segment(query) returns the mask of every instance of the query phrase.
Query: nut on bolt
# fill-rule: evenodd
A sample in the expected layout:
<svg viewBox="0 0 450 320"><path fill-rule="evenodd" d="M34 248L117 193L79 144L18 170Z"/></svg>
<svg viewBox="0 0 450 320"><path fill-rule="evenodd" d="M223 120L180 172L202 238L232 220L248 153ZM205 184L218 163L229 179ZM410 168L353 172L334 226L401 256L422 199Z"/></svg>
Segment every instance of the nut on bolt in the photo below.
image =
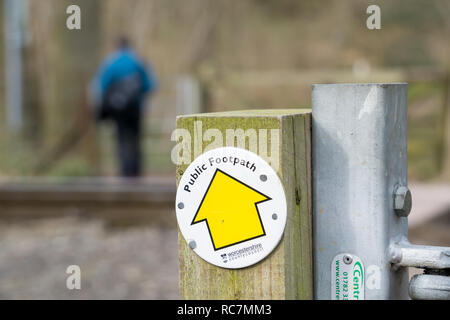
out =
<svg viewBox="0 0 450 320"><path fill-rule="evenodd" d="M397 186L394 192L394 209L397 215L403 217L407 217L409 214L411 210L412 206L412 196L410 190L405 186Z"/></svg>

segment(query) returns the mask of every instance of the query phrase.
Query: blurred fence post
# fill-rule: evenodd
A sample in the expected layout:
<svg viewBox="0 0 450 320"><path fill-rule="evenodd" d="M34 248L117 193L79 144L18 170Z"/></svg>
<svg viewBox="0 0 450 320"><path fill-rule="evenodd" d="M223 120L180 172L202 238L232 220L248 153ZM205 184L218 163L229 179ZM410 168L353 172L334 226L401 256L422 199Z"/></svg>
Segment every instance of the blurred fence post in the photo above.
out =
<svg viewBox="0 0 450 320"><path fill-rule="evenodd" d="M177 110L179 115L184 115L197 113L201 113L201 97L200 86L199 81L195 78L191 76L187 75L183 75L178 77L176 81L176 96Z"/></svg>
<svg viewBox="0 0 450 320"><path fill-rule="evenodd" d="M445 80L443 81L444 85L444 93L442 109L441 116L442 116L441 121L439 128L439 133L438 137L439 141L439 146L441 149L440 154L440 166L442 177L445 178L450 179L450 68L446 74Z"/></svg>
<svg viewBox="0 0 450 320"><path fill-rule="evenodd" d="M214 129L216 147L225 146L225 141L220 142L218 136L226 137L227 129L255 130L260 140L261 135L267 135L267 144L263 147L260 142L257 153L265 159L274 144L279 148L271 153L277 155L278 169L273 166L284 186L287 203L287 223L283 238L274 251L262 261L252 266L242 269L225 269L217 267L204 261L191 250L180 232L178 245L179 253L179 285L181 297L185 299L312 299L312 255L311 210L310 110L285 110L243 111L205 114L198 114L194 116L181 116L177 118L177 128L190 132L191 140L186 142L197 154L191 153L191 161L200 154L212 141L204 141L204 132L209 129ZM189 164L184 163L177 166L177 183ZM235 144L235 138L231 142L227 141L226 146L243 147ZM246 150L250 143L245 143ZM275 130L279 134L272 134Z"/></svg>
<svg viewBox="0 0 450 320"><path fill-rule="evenodd" d="M23 101L22 82L22 41L21 18L21 11L23 3L17 0L5 0L4 5L4 21L5 25L4 29L5 39L5 75L6 113L8 130L17 131L21 131L23 124L23 114L22 105Z"/></svg>

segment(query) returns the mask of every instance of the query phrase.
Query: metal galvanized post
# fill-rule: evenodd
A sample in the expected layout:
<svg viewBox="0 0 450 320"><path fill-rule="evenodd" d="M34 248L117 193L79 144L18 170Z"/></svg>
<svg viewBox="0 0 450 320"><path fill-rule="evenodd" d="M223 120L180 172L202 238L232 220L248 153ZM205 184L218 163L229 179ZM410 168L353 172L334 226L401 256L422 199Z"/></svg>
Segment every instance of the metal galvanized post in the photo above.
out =
<svg viewBox="0 0 450 320"><path fill-rule="evenodd" d="M386 84L334 84L314 85L312 95L312 118L313 138L312 142L313 176L314 288L316 299L408 299L408 272L406 267L392 268L392 256L389 251L389 245L407 237L407 218L411 205L411 196L407 188L407 84L401 83Z"/></svg>

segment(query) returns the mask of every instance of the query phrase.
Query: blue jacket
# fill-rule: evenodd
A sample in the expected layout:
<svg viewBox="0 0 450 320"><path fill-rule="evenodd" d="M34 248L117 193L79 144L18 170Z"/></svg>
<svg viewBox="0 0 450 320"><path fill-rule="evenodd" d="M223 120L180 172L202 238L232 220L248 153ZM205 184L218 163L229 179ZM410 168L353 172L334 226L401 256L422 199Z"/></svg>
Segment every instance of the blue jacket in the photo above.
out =
<svg viewBox="0 0 450 320"><path fill-rule="evenodd" d="M132 50L128 49L119 49L106 58L102 64L95 77L92 84L92 91L93 97L97 105L101 102L104 95L110 86L125 77L138 72L141 75L143 83L142 84L141 101L145 94L146 93L151 93L155 91L158 85L156 77L150 67L146 67Z"/></svg>

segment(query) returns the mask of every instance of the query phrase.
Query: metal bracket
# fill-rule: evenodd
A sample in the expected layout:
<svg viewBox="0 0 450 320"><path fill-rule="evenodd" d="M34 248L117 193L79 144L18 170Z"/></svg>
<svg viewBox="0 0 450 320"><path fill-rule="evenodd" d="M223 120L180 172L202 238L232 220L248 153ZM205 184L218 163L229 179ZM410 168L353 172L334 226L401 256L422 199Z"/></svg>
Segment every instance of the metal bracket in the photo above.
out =
<svg viewBox="0 0 450 320"><path fill-rule="evenodd" d="M436 269L446 269L450 268L450 248L434 246L416 245L411 244L405 239L398 243L390 245L390 260L394 267L410 267Z"/></svg>
<svg viewBox="0 0 450 320"><path fill-rule="evenodd" d="M415 300L450 300L450 278L448 273L447 276L422 274L424 275L416 275L412 278L410 282L409 293L410 297Z"/></svg>
<svg viewBox="0 0 450 320"><path fill-rule="evenodd" d="M409 287L409 294L412 299L421 300L450 300L450 248L434 246L414 245L404 239L398 243L392 244L389 249L389 254L393 269L395 270L401 267L415 267L424 269L424 274L420 275L416 275L411 279Z"/></svg>

